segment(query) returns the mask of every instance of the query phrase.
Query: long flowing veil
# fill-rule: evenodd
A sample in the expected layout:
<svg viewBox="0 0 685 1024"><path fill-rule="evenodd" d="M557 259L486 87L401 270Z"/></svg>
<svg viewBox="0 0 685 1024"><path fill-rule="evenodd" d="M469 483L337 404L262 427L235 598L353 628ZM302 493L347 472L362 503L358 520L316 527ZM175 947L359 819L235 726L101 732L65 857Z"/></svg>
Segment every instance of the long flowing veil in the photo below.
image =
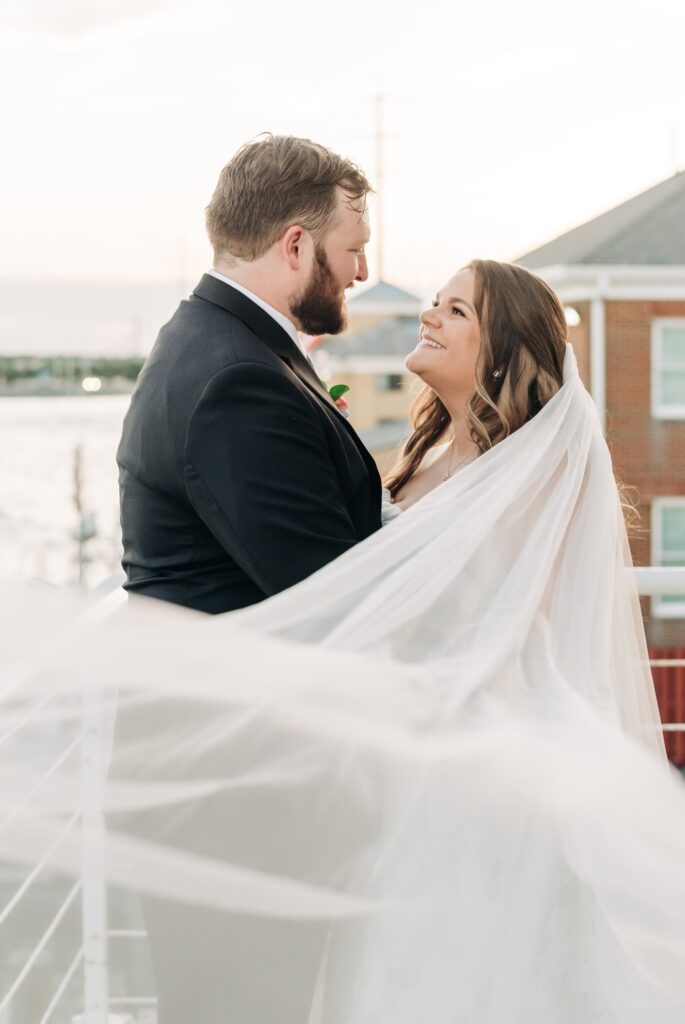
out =
<svg viewBox="0 0 685 1024"><path fill-rule="evenodd" d="M86 804L98 801L104 870L110 885L140 894L170 930L204 929L226 945L242 1000L241 1022L272 1020L335 1024L471 1024L674 1023L685 1019L685 800L682 783L667 766L621 508L606 443L568 347L561 390L534 419L358 546L303 583L257 606L214 619L141 598L113 613L55 592L3 591L1 840L4 861L31 866L52 843L51 869L78 878L83 868L83 831L61 833ZM67 756L46 774L56 738L83 743L95 730L108 748L106 786L81 773ZM227 968L220 957L200 985L199 1000Z"/></svg>

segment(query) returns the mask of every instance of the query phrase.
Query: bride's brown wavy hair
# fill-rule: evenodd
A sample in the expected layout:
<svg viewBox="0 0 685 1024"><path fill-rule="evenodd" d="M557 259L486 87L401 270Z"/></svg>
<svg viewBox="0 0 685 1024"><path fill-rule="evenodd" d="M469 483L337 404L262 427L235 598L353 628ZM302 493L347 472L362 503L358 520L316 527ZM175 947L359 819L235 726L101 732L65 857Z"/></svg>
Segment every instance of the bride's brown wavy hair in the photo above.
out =
<svg viewBox="0 0 685 1024"><path fill-rule="evenodd" d="M474 304L480 328L481 342L476 365L476 387L467 404L467 420L472 438L481 454L500 442L532 418L561 388L568 330L563 305L552 289L540 278L521 266L489 260L473 260L460 269L472 271L475 279ZM384 480L393 498L415 473L427 452L451 431L451 418L445 406L433 389L426 385L412 405L410 419L413 430L397 463Z"/></svg>

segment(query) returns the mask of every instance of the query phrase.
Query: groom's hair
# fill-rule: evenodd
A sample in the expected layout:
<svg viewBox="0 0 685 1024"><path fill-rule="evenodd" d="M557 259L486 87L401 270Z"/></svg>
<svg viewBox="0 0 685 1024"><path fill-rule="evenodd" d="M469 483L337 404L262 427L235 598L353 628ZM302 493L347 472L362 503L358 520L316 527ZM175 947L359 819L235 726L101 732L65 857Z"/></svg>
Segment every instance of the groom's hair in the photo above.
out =
<svg viewBox="0 0 685 1024"><path fill-rule="evenodd" d="M267 132L262 138L242 146L221 172L216 188L206 211L207 232L216 257L235 257L250 261L261 257L291 225L298 224L310 231L318 242L333 221L336 208L336 187L342 186L351 199L363 203L372 188L362 170L351 161L308 139L291 136L275 136Z"/></svg>

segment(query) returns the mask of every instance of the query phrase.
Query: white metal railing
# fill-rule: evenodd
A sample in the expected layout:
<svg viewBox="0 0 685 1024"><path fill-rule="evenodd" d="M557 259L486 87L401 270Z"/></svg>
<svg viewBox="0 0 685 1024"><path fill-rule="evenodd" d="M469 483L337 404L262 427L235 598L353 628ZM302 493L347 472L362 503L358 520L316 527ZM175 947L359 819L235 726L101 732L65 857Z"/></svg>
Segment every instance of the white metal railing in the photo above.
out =
<svg viewBox="0 0 685 1024"><path fill-rule="evenodd" d="M82 867L80 876L59 897L59 905L37 940L25 943L33 948L13 950L23 958L16 975L4 984L8 988L0 993L0 1021L21 1024L67 1024L80 1016L83 1024L108 1024L106 884L104 874L104 822L105 736L101 703L85 693L80 704L69 709L70 732L60 750L48 753L44 770L0 821L0 849L3 831L42 797L41 789L73 758L81 769L81 804L65 822L55 821L55 831L36 863L30 866L0 911L0 928L13 929L12 935L20 934L26 920L35 917L31 897L54 889L58 876L51 864L60 846L77 829L81 829ZM9 763L15 747L32 728L44 729L50 714L50 703L58 699L46 694L22 704L23 688L37 666L30 653L7 677L0 694L6 709L0 746ZM57 936L64 927L60 940L60 954L70 958L41 1009L35 1008L39 993L32 989L33 975L45 954L52 954ZM121 598L108 592L88 615L85 620L103 617ZM31 1003L30 1021L21 1001ZM81 996L75 998L73 987L80 981ZM71 936L75 927L80 937L74 941ZM54 740L53 734L48 738L47 749Z"/></svg>
<svg viewBox="0 0 685 1024"><path fill-rule="evenodd" d="M0 821L0 843L3 830L36 796L40 788L72 757L79 756L82 770L82 806L62 826L0 912L0 928L4 927L19 904L50 870L51 858L67 835L80 824L83 836L82 876L71 887L5 993L0 993L0 1022L7 1020L5 1016L45 950L72 908L81 902L81 940L37 1024L56 1024L57 1014L61 1012L60 1022L64 1020L64 998L70 986L80 973L82 993L79 1003L82 1009L75 1019L81 1024L105 1024L113 1019L109 1011L151 1009L157 1004L153 996L139 995L110 997L108 991L108 941L139 941L147 938L141 929L108 929L104 856L104 830L103 799L106 747L102 709L84 694L76 733L24 795L21 802ZM648 567L633 569L640 595L653 597L685 594L685 568ZM0 738L0 748L28 726L45 706L47 698L41 697L21 713ZM94 620L106 617L122 598L106 586L99 591L104 595L90 615ZM685 667L685 659L654 659L654 668ZM685 722L670 722L663 725L664 732L684 732ZM21 673L5 691L6 698L21 690Z"/></svg>
<svg viewBox="0 0 685 1024"><path fill-rule="evenodd" d="M79 878L71 888L36 945L5 996L0 1004L0 1013L2 1013L10 1006L15 995L22 986L43 951L82 889L82 882ZM82 956L83 952L82 946L77 952L76 957L79 961Z"/></svg>
<svg viewBox="0 0 685 1024"><path fill-rule="evenodd" d="M39 1023L40 1024L48 1024L53 1018L53 1014L58 1007L61 1000L77 970L82 966L84 953L83 945L77 951L71 963L65 972L48 1006Z"/></svg>
<svg viewBox="0 0 685 1024"><path fill-rule="evenodd" d="M635 567L632 571L636 580L638 591L641 596L679 596L685 594L685 567Z"/></svg>
<svg viewBox="0 0 685 1024"><path fill-rule="evenodd" d="M82 770L83 831L82 868L83 885L82 918L84 969L84 1023L89 1024L106 1024L108 1013L108 985L107 910L106 906L104 797L106 762L105 718L101 699L88 692L83 695L82 711L84 726L81 766Z"/></svg>
<svg viewBox="0 0 685 1024"><path fill-rule="evenodd" d="M685 595L685 567L635 567L633 571L640 595L654 598ZM685 667L685 659L674 658L650 659L650 667L655 668L680 668ZM663 732L669 734L685 732L685 722L663 722L662 726ZM685 628L683 629L683 646L685 646Z"/></svg>

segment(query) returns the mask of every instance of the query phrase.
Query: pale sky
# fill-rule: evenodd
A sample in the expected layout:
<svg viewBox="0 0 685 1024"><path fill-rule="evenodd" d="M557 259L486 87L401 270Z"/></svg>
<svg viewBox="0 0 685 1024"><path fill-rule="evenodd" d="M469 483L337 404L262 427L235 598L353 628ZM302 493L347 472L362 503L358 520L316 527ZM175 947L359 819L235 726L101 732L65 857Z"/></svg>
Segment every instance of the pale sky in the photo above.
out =
<svg viewBox="0 0 685 1024"><path fill-rule="evenodd" d="M379 82L385 91L385 278L425 294L435 291L470 256L510 259L660 181L685 165L685 3L681 0L448 0L427 0L411 5L395 0L346 5L309 0L242 0L235 2L163 0L0 0L0 107L2 131L0 277L143 282L184 279L190 289L211 260L202 217L220 169L240 144L265 130L309 136L355 159L376 182L374 96ZM374 274L375 239L368 252Z"/></svg>

